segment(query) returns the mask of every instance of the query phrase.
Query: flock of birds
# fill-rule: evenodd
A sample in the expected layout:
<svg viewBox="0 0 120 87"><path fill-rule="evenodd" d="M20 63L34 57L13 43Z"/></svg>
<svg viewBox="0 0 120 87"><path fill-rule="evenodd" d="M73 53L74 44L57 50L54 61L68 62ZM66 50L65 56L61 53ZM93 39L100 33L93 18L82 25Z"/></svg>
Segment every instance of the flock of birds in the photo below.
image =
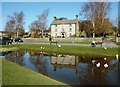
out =
<svg viewBox="0 0 120 87"><path fill-rule="evenodd" d="M96 65L96 67L101 67L99 66L101 65L99 61ZM105 69L106 68L109 66L106 62L104 65ZM119 59L119 55L117 53L116 55L116 59ZM92 63L95 64L96 60L92 60ZM107 58L104 58L104 60L107 60Z"/></svg>
<svg viewBox="0 0 120 87"><path fill-rule="evenodd" d="M109 66L106 62L104 65L105 69L106 68ZM96 67L100 67L100 62L96 64ZM116 53L116 58L119 59L119 55L117 54ZM45 48L46 47L41 47L41 50L44 50ZM92 60L93 65L95 62L95 60ZM56 45L60 48L61 48L61 45ZM104 47L105 51L107 48L108 47ZM105 61L107 58L104 58Z"/></svg>
<svg viewBox="0 0 120 87"><path fill-rule="evenodd" d="M46 47L41 47L41 50L44 50L45 48ZM56 45L60 48L61 48L61 45Z"/></svg>

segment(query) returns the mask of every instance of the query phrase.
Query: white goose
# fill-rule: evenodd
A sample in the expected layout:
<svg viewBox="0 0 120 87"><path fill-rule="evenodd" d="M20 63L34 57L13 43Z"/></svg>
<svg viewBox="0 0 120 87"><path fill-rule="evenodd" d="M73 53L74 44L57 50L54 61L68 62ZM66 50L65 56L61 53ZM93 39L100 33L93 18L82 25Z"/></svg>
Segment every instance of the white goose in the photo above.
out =
<svg viewBox="0 0 120 87"><path fill-rule="evenodd" d="M117 60L119 57L119 55L117 53L116 56Z"/></svg>
<svg viewBox="0 0 120 87"><path fill-rule="evenodd" d="M100 63L97 63L96 66L99 67L100 67Z"/></svg>
<svg viewBox="0 0 120 87"><path fill-rule="evenodd" d="M104 58L105 61L107 58Z"/></svg>
<svg viewBox="0 0 120 87"><path fill-rule="evenodd" d="M104 67L107 68L108 66L107 62L105 65L104 63Z"/></svg>
<svg viewBox="0 0 120 87"><path fill-rule="evenodd" d="M92 60L93 65L95 62L95 60Z"/></svg>

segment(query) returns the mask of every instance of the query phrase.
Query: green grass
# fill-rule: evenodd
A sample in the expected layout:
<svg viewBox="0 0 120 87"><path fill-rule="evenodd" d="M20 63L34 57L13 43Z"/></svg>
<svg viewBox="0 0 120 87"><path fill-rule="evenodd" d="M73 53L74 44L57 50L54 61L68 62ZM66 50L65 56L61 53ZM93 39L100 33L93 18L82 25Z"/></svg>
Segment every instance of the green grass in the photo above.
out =
<svg viewBox="0 0 120 87"><path fill-rule="evenodd" d="M20 66L4 59L3 60L3 72L2 70L3 74L2 72L3 77L2 80L3 78L2 83L4 85L49 85L47 86L52 85L67 85L67 84L60 82L57 81L48 77L33 71Z"/></svg>
<svg viewBox="0 0 120 87"><path fill-rule="evenodd" d="M116 42L117 45L120 45L120 42Z"/></svg>
<svg viewBox="0 0 120 87"><path fill-rule="evenodd" d="M0 57L0 87L1 87L2 83L2 59Z"/></svg>
<svg viewBox="0 0 120 87"><path fill-rule="evenodd" d="M96 48L81 46L64 46L66 45L59 47L56 45L50 45L36 44L17 44L15 45L3 46L6 47L15 47L19 49L19 50L34 51L42 51L50 53L62 54L66 54L77 55L81 56L85 55L83 56L94 57L92 56L97 57L115 57L116 54L118 54L118 48L109 48L105 49L101 48ZM45 47L45 49L43 50L41 50L41 47Z"/></svg>

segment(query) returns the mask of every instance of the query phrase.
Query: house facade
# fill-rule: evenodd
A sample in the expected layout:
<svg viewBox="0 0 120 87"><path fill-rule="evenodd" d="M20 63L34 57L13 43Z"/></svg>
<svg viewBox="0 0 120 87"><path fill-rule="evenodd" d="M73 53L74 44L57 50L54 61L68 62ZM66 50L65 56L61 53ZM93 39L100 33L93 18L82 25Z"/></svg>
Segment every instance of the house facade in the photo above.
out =
<svg viewBox="0 0 120 87"><path fill-rule="evenodd" d="M61 18L57 19L55 16L54 19L51 25L51 36L54 37L59 37L63 38L66 37L79 36L79 26L78 15L76 15L76 19L71 19Z"/></svg>
<svg viewBox="0 0 120 87"><path fill-rule="evenodd" d="M0 37L7 37L8 36L7 32L3 31L0 31Z"/></svg>

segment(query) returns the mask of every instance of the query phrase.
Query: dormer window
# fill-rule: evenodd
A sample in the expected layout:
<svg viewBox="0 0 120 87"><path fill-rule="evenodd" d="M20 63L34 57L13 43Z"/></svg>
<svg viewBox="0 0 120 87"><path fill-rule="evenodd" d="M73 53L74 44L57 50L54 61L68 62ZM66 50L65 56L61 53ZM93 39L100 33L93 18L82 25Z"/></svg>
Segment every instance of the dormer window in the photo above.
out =
<svg viewBox="0 0 120 87"><path fill-rule="evenodd" d="M72 25L73 24L69 24L70 28Z"/></svg>

